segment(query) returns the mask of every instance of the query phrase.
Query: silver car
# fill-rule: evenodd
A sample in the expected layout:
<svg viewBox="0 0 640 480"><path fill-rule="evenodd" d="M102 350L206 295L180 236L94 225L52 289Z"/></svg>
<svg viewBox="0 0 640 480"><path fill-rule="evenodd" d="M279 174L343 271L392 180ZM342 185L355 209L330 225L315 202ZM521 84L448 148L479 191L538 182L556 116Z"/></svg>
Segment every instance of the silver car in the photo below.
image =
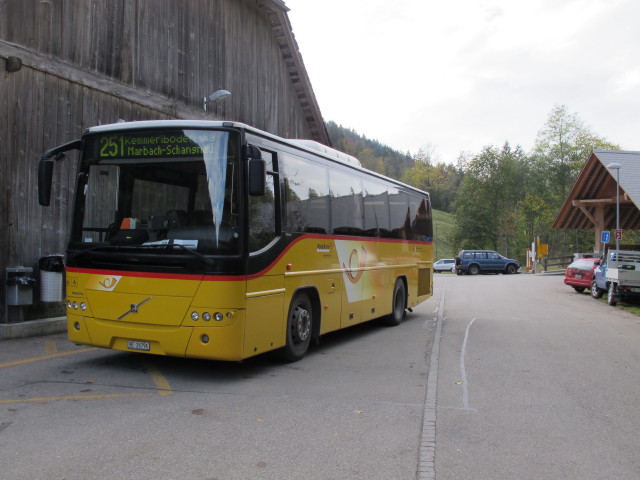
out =
<svg viewBox="0 0 640 480"><path fill-rule="evenodd" d="M435 262L433 267L434 273L445 272L451 272L455 266L455 260L453 259L441 259Z"/></svg>

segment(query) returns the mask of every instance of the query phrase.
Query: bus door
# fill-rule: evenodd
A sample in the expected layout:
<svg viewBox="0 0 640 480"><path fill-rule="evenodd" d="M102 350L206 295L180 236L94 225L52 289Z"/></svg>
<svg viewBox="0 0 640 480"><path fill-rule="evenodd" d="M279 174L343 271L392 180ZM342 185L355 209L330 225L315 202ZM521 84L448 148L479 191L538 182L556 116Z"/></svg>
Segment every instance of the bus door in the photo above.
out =
<svg viewBox="0 0 640 480"><path fill-rule="evenodd" d="M335 236L335 242L344 286L342 298L342 307L341 326L345 327L363 321L363 285L365 281L365 269L368 257L368 253L363 236L364 232L362 197L362 185L361 180L348 171L340 169L333 169L329 172L331 195L331 227Z"/></svg>
<svg viewBox="0 0 640 480"><path fill-rule="evenodd" d="M246 292L246 312L244 350L245 356L255 355L284 345L286 316L284 302L285 293L284 284L284 271L281 262L274 262L281 248L279 211L280 207L277 155L262 148L262 156L266 163L267 177L265 196L248 196L248 219L247 226L249 249L249 273Z"/></svg>

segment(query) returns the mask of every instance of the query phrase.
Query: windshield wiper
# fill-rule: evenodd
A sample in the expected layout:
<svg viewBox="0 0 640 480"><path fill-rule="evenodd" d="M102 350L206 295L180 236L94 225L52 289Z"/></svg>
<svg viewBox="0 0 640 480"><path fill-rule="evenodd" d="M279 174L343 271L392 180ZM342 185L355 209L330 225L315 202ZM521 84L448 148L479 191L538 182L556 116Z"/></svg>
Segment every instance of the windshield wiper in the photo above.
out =
<svg viewBox="0 0 640 480"><path fill-rule="evenodd" d="M100 246L95 246L81 250L81 251L68 254L70 260L74 260L90 252L102 249L113 250L117 251L122 247L118 245L98 245Z"/></svg>
<svg viewBox="0 0 640 480"><path fill-rule="evenodd" d="M194 250L190 249L186 246L181 244L171 243L163 246L168 247L176 247L180 248L184 251L198 258L205 263L210 266L215 266L215 261L212 259Z"/></svg>
<svg viewBox="0 0 640 480"><path fill-rule="evenodd" d="M103 245L91 247L69 255L71 260L74 260L90 252L104 249L116 251L116 252L127 249L165 249L169 250L175 247L179 248L197 258L209 266L215 266L216 261L196 251L190 249L183 244L168 243L166 244L134 245Z"/></svg>

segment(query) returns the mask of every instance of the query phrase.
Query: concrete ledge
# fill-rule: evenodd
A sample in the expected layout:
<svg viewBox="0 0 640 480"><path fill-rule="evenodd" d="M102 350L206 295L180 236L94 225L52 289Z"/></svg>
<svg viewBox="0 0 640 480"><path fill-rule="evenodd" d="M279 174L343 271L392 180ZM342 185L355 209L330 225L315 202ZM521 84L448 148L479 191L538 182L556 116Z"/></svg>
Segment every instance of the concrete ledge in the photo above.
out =
<svg viewBox="0 0 640 480"><path fill-rule="evenodd" d="M36 320L28 320L23 322L9 323L0 323L0 340L22 338L46 335L65 332L67 331L66 316L46 319Z"/></svg>

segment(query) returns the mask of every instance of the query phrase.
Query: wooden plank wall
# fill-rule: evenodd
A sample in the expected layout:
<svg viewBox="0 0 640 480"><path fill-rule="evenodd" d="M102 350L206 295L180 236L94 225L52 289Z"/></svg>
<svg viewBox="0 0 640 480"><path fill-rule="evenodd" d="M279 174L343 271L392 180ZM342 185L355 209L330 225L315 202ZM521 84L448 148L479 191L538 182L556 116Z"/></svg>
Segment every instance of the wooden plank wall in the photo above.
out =
<svg viewBox="0 0 640 480"><path fill-rule="evenodd" d="M184 117L237 120L285 137L324 140L313 135L263 3L254 0L49 0L6 0L0 3L0 173L2 189L0 197L0 273L8 266L36 266L40 256L65 252L77 159L74 153L55 169L51 208L40 208L37 199L37 163L44 150L78 138L88 126L118 121ZM233 96L205 113L201 110L202 98L220 88L230 90ZM5 71L3 59L17 54L24 62L18 72ZM4 302L4 288L0 288L0 302Z"/></svg>

